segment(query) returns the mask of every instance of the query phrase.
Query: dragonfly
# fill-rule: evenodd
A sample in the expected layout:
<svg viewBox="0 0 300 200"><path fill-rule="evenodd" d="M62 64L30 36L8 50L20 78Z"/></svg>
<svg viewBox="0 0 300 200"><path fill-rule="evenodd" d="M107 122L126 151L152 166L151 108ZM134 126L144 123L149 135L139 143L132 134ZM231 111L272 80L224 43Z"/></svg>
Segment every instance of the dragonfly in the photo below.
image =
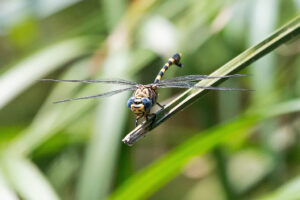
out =
<svg viewBox="0 0 300 200"><path fill-rule="evenodd" d="M175 53L172 57L171 56L161 69L155 79L153 83L146 84L142 84L132 81L121 79L110 79L88 80L68 80L46 79L42 79L39 81L64 82L94 83L110 84L115 85L123 85L127 86L126 88L118 89L111 91L90 96L66 99L53 102L54 103L60 103L72 101L77 100L90 99L94 98L109 97L123 92L130 91L134 91L132 96L127 102L127 107L132 111L136 118L135 125L137 126L140 119L145 118L146 121L155 114L149 112L154 105L158 105L162 109L164 109L164 106L157 102L159 88L184 88L189 89L191 88L196 89L219 90L228 90L249 91L248 89L232 88L217 87L207 86L201 86L197 85L198 81L206 79L212 79L227 78L248 76L249 75L238 74L219 76L197 75L191 75L179 76L171 79L161 80L166 71L173 65L183 68L183 64L180 62L182 55L181 53Z"/></svg>

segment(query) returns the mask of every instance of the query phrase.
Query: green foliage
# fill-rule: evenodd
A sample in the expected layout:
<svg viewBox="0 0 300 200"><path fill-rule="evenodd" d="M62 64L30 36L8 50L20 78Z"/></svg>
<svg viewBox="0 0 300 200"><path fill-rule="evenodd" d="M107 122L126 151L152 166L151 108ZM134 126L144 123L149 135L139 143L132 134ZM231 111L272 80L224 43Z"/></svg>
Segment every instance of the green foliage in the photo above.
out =
<svg viewBox="0 0 300 200"><path fill-rule="evenodd" d="M236 119L209 129L200 133L196 133L195 136L184 142L155 162L137 173L123 184L114 194L111 199L125 199L129 197L132 199L145 199L155 192L168 182L178 175L183 169L183 168L191 158L204 154L210 151L218 145L229 141L241 134L250 134L251 129L255 128L255 125L260 123L269 118L300 111L300 99L295 99L295 100L277 105L273 105L272 107L256 111L251 111L250 114L243 114Z"/></svg>

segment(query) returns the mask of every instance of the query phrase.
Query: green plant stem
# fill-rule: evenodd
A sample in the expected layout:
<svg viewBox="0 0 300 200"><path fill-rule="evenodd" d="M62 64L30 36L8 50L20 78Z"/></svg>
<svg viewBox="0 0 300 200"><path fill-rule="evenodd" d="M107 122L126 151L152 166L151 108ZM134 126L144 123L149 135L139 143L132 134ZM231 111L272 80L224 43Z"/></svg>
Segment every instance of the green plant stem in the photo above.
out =
<svg viewBox="0 0 300 200"><path fill-rule="evenodd" d="M213 152L214 157L216 161L217 167L218 165L217 171L219 178L223 186L225 194L226 194L226 199L231 200L235 200L237 199L236 192L235 192L233 187L231 187L231 184L227 174L227 161L226 156L223 151L222 148L223 147L217 147Z"/></svg>

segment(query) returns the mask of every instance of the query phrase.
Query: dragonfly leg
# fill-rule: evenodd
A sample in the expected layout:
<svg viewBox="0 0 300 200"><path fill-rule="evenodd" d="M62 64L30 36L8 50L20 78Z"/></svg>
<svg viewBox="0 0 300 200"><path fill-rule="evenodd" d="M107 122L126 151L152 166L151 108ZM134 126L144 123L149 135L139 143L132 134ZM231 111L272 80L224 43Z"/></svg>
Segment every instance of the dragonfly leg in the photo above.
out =
<svg viewBox="0 0 300 200"><path fill-rule="evenodd" d="M155 103L162 109L164 109L164 106L157 102Z"/></svg>
<svg viewBox="0 0 300 200"><path fill-rule="evenodd" d="M137 117L135 122L135 126L138 126L138 122L140 118L141 120L141 117Z"/></svg>

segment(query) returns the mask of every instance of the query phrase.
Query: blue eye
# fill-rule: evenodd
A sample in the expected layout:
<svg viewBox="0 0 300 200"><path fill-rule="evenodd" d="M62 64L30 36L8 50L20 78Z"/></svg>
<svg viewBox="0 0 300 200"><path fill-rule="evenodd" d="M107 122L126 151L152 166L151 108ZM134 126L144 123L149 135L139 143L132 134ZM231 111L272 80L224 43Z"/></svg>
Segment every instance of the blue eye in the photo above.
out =
<svg viewBox="0 0 300 200"><path fill-rule="evenodd" d="M131 97L128 101L127 104L128 108L131 108L132 103L134 103L135 97Z"/></svg>
<svg viewBox="0 0 300 200"><path fill-rule="evenodd" d="M152 108L152 103L149 98L142 98L142 102L146 110L150 110L151 106Z"/></svg>

